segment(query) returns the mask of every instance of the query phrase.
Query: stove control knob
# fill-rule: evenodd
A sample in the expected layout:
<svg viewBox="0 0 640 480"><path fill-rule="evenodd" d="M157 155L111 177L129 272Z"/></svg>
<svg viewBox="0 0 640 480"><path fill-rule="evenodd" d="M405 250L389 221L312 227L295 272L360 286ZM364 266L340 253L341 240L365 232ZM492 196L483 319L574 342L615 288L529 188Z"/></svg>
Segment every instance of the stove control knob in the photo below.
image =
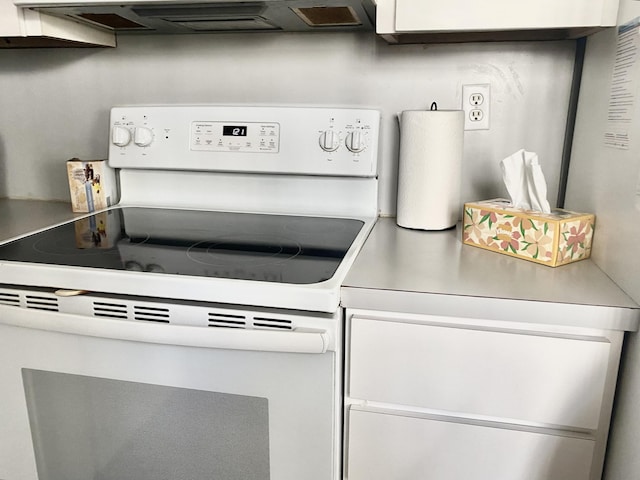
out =
<svg viewBox="0 0 640 480"><path fill-rule="evenodd" d="M131 140L131 133L129 129L125 127L119 126L114 126L112 130L112 143L117 146L123 147L129 144Z"/></svg>
<svg viewBox="0 0 640 480"><path fill-rule="evenodd" d="M340 140L338 135L335 131L331 130L326 130L320 135L319 140L320 147L325 151L330 152L334 151L338 148Z"/></svg>
<svg viewBox="0 0 640 480"><path fill-rule="evenodd" d="M345 142L345 144L349 151L356 153L362 152L366 148L366 144L362 134L360 130L355 130L347 135Z"/></svg>
<svg viewBox="0 0 640 480"><path fill-rule="evenodd" d="M134 142L137 146L144 147L148 146L152 143L153 139L153 134L152 130L146 127L136 127L134 131Z"/></svg>

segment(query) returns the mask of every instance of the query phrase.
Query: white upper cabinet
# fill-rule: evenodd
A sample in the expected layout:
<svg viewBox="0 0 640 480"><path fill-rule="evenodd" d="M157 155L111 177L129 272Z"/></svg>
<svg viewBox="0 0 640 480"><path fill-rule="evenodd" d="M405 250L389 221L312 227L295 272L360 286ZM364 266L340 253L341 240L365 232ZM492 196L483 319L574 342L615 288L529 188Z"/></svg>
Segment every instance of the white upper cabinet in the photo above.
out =
<svg viewBox="0 0 640 480"><path fill-rule="evenodd" d="M95 46L116 47L115 33L102 29L96 28L67 19L38 12L27 9L21 9L15 6L11 0L0 0L0 48L51 47L66 47Z"/></svg>
<svg viewBox="0 0 640 480"><path fill-rule="evenodd" d="M377 10L376 31L388 41L395 43L416 43L422 41L465 41L488 40L553 39L576 38L590 34L604 27L616 25L618 0L489 0L480 2L476 0L449 0L445 2L433 0L377 0Z"/></svg>

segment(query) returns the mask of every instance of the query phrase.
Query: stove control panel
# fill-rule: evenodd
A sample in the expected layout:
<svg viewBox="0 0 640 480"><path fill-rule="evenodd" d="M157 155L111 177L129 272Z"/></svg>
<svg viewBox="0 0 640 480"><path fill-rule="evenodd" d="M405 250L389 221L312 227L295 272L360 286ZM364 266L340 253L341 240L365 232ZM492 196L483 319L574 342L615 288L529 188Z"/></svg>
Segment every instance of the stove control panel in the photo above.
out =
<svg viewBox="0 0 640 480"><path fill-rule="evenodd" d="M378 145L380 112L376 110L314 107L222 106L209 105L189 106L145 106L115 107L111 110L109 162L113 168L187 170L372 177L377 176Z"/></svg>
<svg viewBox="0 0 640 480"><path fill-rule="evenodd" d="M190 149L196 151L227 152L245 152L258 153L262 152L277 153L279 149L279 124L275 123L235 122L193 122L191 126Z"/></svg>

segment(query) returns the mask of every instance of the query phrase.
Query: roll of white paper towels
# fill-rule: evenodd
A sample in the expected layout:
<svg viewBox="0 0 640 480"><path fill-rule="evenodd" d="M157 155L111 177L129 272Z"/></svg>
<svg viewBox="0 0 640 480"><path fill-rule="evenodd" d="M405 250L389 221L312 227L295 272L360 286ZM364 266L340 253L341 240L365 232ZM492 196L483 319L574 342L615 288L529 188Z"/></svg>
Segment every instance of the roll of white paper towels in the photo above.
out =
<svg viewBox="0 0 640 480"><path fill-rule="evenodd" d="M461 169L463 151L464 111L443 110L417 111L403 111L400 116L400 144L397 203L397 225L407 228L426 230L443 230L454 226L459 219L460 201Z"/></svg>

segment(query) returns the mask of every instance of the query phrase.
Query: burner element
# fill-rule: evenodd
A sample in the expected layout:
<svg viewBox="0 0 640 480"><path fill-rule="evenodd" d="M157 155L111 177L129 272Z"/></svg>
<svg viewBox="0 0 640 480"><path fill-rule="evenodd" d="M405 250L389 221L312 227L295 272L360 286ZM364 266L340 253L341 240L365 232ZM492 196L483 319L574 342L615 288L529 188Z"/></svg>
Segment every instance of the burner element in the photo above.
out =
<svg viewBox="0 0 640 480"><path fill-rule="evenodd" d="M200 241L187 249L187 256L192 260L198 263L214 266L263 266L281 264L298 256L302 251L302 247L294 240L287 238L269 235L236 234L223 236L211 241Z"/></svg>

